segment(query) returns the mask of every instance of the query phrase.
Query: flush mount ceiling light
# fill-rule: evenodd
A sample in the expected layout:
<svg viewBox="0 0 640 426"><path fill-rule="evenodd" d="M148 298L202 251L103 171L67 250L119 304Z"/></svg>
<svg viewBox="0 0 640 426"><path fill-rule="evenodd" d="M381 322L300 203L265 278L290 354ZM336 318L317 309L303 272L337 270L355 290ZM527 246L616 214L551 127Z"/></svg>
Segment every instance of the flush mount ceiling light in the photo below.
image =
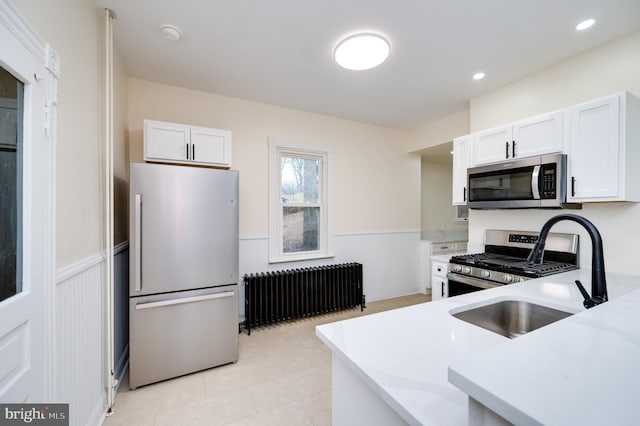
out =
<svg viewBox="0 0 640 426"><path fill-rule="evenodd" d="M390 52L390 44L383 36L373 33L360 33L348 37L342 40L337 46L334 52L334 58L339 65L350 70L364 70L373 68L379 65L386 60Z"/></svg>
<svg viewBox="0 0 640 426"><path fill-rule="evenodd" d="M485 77L485 73L481 72L477 72L479 73L474 74L472 78L475 80L480 80L484 78Z"/></svg>
<svg viewBox="0 0 640 426"><path fill-rule="evenodd" d="M164 37L169 40L174 41L175 41L179 40L182 36L182 31L177 27L173 25L167 24L165 24L161 26L161 30Z"/></svg>
<svg viewBox="0 0 640 426"><path fill-rule="evenodd" d="M575 30L581 31L585 30L591 27L595 23L595 19L586 19L578 24L575 28L577 29Z"/></svg>

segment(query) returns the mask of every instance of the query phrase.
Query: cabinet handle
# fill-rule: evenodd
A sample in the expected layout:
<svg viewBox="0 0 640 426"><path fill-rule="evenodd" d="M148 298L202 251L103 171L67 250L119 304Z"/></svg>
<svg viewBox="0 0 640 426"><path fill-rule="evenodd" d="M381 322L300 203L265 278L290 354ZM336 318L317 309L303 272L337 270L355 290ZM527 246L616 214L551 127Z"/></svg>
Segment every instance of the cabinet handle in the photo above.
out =
<svg viewBox="0 0 640 426"><path fill-rule="evenodd" d="M444 282L441 282L441 297L442 297L446 296L444 294Z"/></svg>
<svg viewBox="0 0 640 426"><path fill-rule="evenodd" d="M575 177L572 176L571 179L571 193L572 197L575 196Z"/></svg>
<svg viewBox="0 0 640 426"><path fill-rule="evenodd" d="M516 154L516 142L514 141L512 141L512 158L515 158Z"/></svg>
<svg viewBox="0 0 640 426"><path fill-rule="evenodd" d="M189 160L189 145L187 142L186 147L186 159Z"/></svg>
<svg viewBox="0 0 640 426"><path fill-rule="evenodd" d="M509 143L507 140L505 147L505 158L508 159L509 157Z"/></svg>
<svg viewBox="0 0 640 426"><path fill-rule="evenodd" d="M195 144L192 144L192 160L195 160Z"/></svg>
<svg viewBox="0 0 640 426"><path fill-rule="evenodd" d="M463 201L467 202L465 201L467 201L466 198L466 187L464 187L463 190Z"/></svg>

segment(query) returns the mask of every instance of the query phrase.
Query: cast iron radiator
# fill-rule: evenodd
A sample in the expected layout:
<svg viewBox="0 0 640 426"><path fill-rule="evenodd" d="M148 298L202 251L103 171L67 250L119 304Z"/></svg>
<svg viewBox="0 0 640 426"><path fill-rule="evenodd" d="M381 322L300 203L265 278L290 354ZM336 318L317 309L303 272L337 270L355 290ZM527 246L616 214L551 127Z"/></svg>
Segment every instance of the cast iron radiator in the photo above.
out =
<svg viewBox="0 0 640 426"><path fill-rule="evenodd" d="M245 293L245 317L244 325L250 335L251 327L263 326L281 321L316 315L354 307L359 305L362 311L365 307L365 297L363 293L363 274L362 263L348 263L334 265L304 268L244 275Z"/></svg>

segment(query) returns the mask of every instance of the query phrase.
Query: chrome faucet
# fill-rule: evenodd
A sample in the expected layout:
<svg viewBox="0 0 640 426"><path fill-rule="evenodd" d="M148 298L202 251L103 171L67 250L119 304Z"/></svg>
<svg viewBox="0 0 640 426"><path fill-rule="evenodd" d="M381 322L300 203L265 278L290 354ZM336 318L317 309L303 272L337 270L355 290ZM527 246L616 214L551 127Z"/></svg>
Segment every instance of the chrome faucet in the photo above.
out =
<svg viewBox="0 0 640 426"><path fill-rule="evenodd" d="M562 214L553 217L546 222L541 229L539 238L527 259L528 262L538 263L542 263L545 244L547 236L552 226L561 221L566 220L573 221L583 226L589 234L592 244L592 283L591 298L579 280L575 282L584 299L583 305L588 309L599 304L606 302L608 298L606 284L605 272L602 239L599 232L592 222L581 216L572 214Z"/></svg>

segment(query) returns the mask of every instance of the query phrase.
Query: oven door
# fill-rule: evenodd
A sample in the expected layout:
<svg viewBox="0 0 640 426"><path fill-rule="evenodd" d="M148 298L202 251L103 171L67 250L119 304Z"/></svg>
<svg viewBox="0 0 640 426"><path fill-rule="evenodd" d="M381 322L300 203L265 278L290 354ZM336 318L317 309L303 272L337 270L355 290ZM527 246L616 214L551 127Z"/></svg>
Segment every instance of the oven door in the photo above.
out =
<svg viewBox="0 0 640 426"><path fill-rule="evenodd" d="M503 284L468 276L467 276L451 272L447 274L448 282L448 296L451 297L464 294L491 288L502 286Z"/></svg>

